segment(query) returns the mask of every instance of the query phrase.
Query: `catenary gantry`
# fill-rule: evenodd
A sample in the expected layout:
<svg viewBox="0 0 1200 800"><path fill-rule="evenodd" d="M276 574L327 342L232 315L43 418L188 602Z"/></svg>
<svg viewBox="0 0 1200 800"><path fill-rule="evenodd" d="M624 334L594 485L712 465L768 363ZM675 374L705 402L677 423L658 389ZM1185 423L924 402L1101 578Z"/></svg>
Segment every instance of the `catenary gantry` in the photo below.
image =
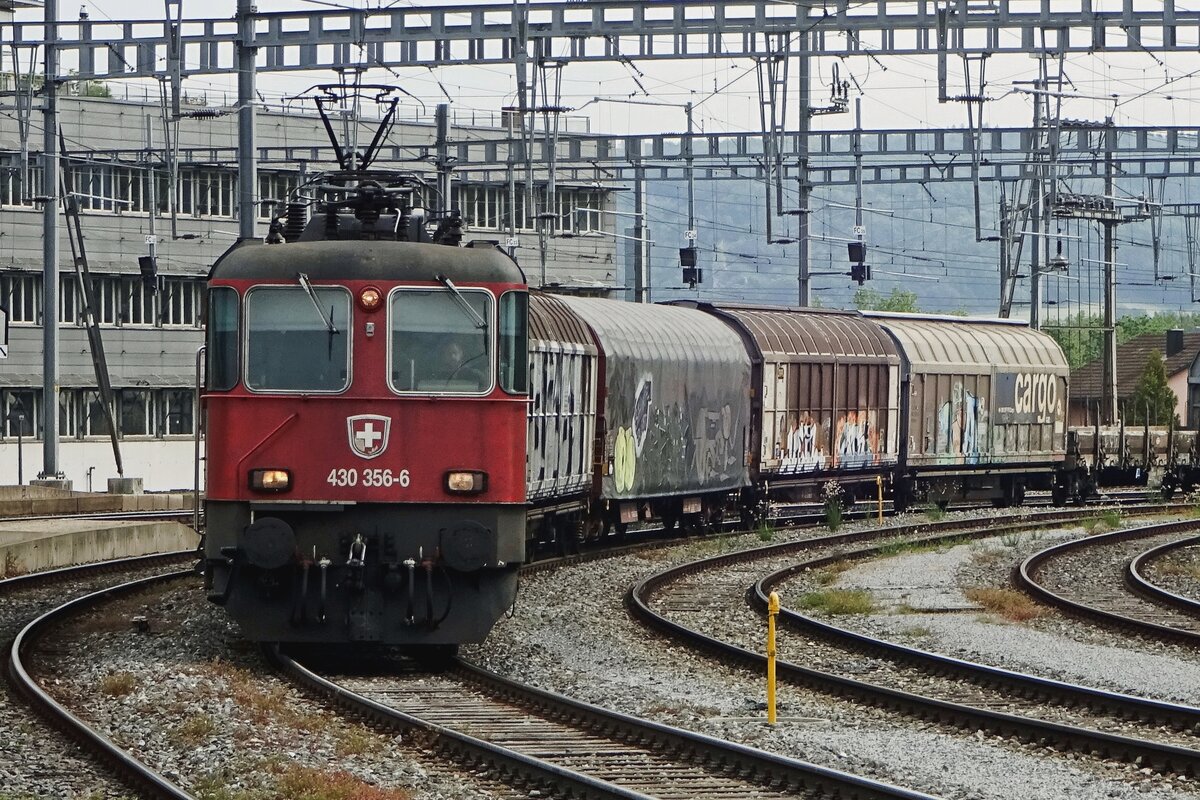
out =
<svg viewBox="0 0 1200 800"><path fill-rule="evenodd" d="M982 5L960 0L943 4L927 0L780 4L763 0L627 2L596 0L586 3L530 2L526 23L509 3L444 4L415 8L255 13L253 30L241 33L234 18L186 20L178 28L160 20L64 21L58 27L63 69L75 70L77 80L170 76L174 51L180 53L180 75L225 73L237 65L239 43L258 48L257 70L278 71L376 66L393 68L442 66L452 64L511 65L519 29L543 44L543 51L571 61L654 60L697 58L759 58L772 56L771 35L809 33L809 53L833 56L1018 53L1049 49L1069 53L1194 51L1200 41L1200 11L1177 9L1173 3L1141 9L1131 0L1068 0L1064 2L999 0ZM6 27L5 42L28 46L45 41L45 25L20 21Z"/></svg>

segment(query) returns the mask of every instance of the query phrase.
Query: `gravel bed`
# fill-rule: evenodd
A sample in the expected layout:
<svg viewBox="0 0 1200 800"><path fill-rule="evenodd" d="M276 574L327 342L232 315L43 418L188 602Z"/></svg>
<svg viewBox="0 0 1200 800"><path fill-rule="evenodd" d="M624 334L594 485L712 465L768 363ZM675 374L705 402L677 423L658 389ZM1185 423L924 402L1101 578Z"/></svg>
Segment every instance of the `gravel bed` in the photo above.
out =
<svg viewBox="0 0 1200 800"><path fill-rule="evenodd" d="M54 635L52 651L41 655L37 669L43 684L59 699L134 756L203 800L261 800L299 796L302 786L354 787L352 793L321 796L385 800L408 798L482 800L513 795L484 775L466 775L403 742L400 735L379 732L324 708L272 673L255 648L242 640L236 627L219 608L207 602L197 581L187 579L106 605L103 611L81 617ZM138 632L129 621L135 614L148 617L150 631Z"/></svg>
<svg viewBox="0 0 1200 800"><path fill-rule="evenodd" d="M464 655L498 672L594 703L949 798L1003 798L1058 799L1196 797L1193 780L1159 778L1120 764L1102 764L1090 758L1048 754L1046 750L978 733L959 733L893 713L838 700L791 686L781 686L780 725L772 729L763 724L763 679L744 671L726 667L646 630L629 618L622 605L623 594L632 582L670 566L727 549L756 546L754 536L703 541L676 548L605 560L525 578L515 617L503 620L484 645L465 648ZM710 615L707 630L761 648L762 622L740 606ZM792 641L783 655L805 664L807 643Z"/></svg>
<svg viewBox="0 0 1200 800"><path fill-rule="evenodd" d="M873 614L819 615L821 619L847 629L968 660L1083 685L1200 707L1200 654L1186 646L1120 635L1063 615L1045 606L1033 606L1042 615L1018 624L985 610L962 593L970 587L1008 587L1013 567L1032 554L1061 541L1087 535L1085 530L1077 528L984 539L964 545L855 563L828 582L831 572L800 575L782 588L786 605L799 611L800 598L806 593L826 588L867 591L878 609Z"/></svg>
<svg viewBox="0 0 1200 800"><path fill-rule="evenodd" d="M87 798L93 800L130 797L129 792L96 763L81 755L76 744L48 726L12 690L6 680L0 683L0 796L22 798ZM160 567L92 577L22 589L4 590L0 595L0 641L5 645L4 660L8 661L8 644L28 622L71 598L163 570Z"/></svg>
<svg viewBox="0 0 1200 800"><path fill-rule="evenodd" d="M1200 599L1200 544L1174 551L1159 559L1154 560L1143 569L1143 576L1152 583L1166 590L1188 598Z"/></svg>
<svg viewBox="0 0 1200 800"><path fill-rule="evenodd" d="M646 633L625 615L620 600L629 583L674 561L760 544L754 536L712 538L673 549L602 561L524 578L516 617L504 620L485 644L464 649L466 654L504 673L608 706L951 798L1186 797L1150 775L1116 781L1088 764L1046 758L1043 751L980 735L949 735L935 726L788 688L782 689L781 725L770 731L761 722L762 681ZM362 798L481 798L521 796L484 775L464 775L399 741L324 710L274 676L218 608L207 603L197 585L177 586L124 602L102 615L71 626L72 644L46 653L41 672L54 693L86 710L83 714L135 755L202 798L253 798L282 796L300 780L316 777L366 783ZM0 796L111 798L126 794L33 720L9 720L12 704L8 697L0 708L0 727L9 735L0 753ZM139 634L128 622L135 613L148 616L151 631ZM776 533L776 541L820 533L785 529ZM0 607L0 624L21 610L6 600Z"/></svg>
<svg viewBox="0 0 1200 800"><path fill-rule="evenodd" d="M1121 542L1111 542L1095 547L1063 553L1043 563L1033 578L1043 587L1073 601L1113 613L1177 629L1200 633L1200 619L1184 611L1152 601L1128 589L1125 582L1125 569L1133 558L1151 548L1177 540L1180 533L1170 533ZM1139 641L1156 638L1151 634L1137 637Z"/></svg>

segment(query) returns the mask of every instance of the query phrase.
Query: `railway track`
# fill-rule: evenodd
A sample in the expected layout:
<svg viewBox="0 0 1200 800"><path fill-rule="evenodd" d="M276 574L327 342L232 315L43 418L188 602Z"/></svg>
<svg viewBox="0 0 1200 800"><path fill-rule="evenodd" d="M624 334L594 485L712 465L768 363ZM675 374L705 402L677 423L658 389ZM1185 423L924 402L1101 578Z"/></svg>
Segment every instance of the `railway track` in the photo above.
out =
<svg viewBox="0 0 1200 800"><path fill-rule="evenodd" d="M162 581L193 575L191 568L166 573L155 574L88 592L39 615L20 628L6 654L5 675L12 689L25 699L35 711L81 746L87 754L111 769L127 785L137 790L141 796L160 800L190 800L190 796L118 747L54 699L36 680L31 660L40 640L60 621L110 599ZM167 566L177 566L195 558L194 550L143 556L64 568L0 580L0 596L30 588L77 581L82 579L158 571Z"/></svg>
<svg viewBox="0 0 1200 800"><path fill-rule="evenodd" d="M620 733L621 716L598 709L550 712L544 698L534 701L549 724L575 724L575 750L592 748L593 757L612 757L598 768L603 776L580 774L585 784L597 784L585 796L638 797L638 789L620 785L618 777L628 778L636 786L637 774L662 772L676 777L671 783L690 787L680 796L725 796L726 789L735 796L780 796L780 787L812 797L832 793L845 797L922 797L926 796L784 759L780 765L767 756L768 764L754 762L758 756L737 752L743 748L648 723L628 722L662 730ZM61 606L31 622L15 637L7 667L10 683L41 712L83 744L86 750L114 769L140 796L186 798L186 793L136 761L54 701L31 676L28 660L38 641L60 619L111 598L146 587L155 580L169 580L189 573L182 571L102 589ZM0 595L24 587L46 585L84 575L116 575L134 569L148 570L182 562L194 554L188 552L75 567L0 581ZM503 687L467 665L460 665L446 680L455 679L462 690L510 706L518 689ZM624 552L635 547L588 553L567 559L538 563L532 569L546 569L564 561L599 558ZM904 527L935 531L961 522L924 522ZM531 785L547 780L545 765L519 781ZM1065 512L1032 513L1047 525ZM439 712L457 718L463 713L456 708ZM660 796L673 796L655 787L643 786ZM549 768L553 774L572 770L562 766ZM421 729L427 732L439 722L424 722ZM712 751L711 747L725 747L733 752ZM848 541L864 534L843 534ZM616 775L625 763L625 776ZM516 775L522 770L506 765ZM525 722L516 727L527 731ZM345 689L337 693L345 699Z"/></svg>
<svg viewBox="0 0 1200 800"><path fill-rule="evenodd" d="M1131 577L1130 566L1137 557L1172 544L1182 535L1200 529L1200 522L1194 519L1128 529L1063 543L1036 553L1023 562L1013 574L1018 587L1039 600L1081 618L1143 636L1200 646L1200 612L1194 602L1163 602L1165 598L1151 591L1143 592L1144 584Z"/></svg>
<svg viewBox="0 0 1200 800"><path fill-rule="evenodd" d="M460 660L447 672L380 677L323 676L276 650L269 656L290 677L308 689L377 724L407 732L445 757L470 768L484 765L508 775L509 780L549 796L678 800L713 798L835 797L842 798L930 798L919 793L607 710L509 680Z"/></svg>
<svg viewBox="0 0 1200 800"><path fill-rule="evenodd" d="M1200 599L1168 590L1160 586L1145 575L1146 569L1154 563L1177 551L1183 550L1200 544L1200 535L1175 540L1143 552L1129 562L1126 572L1126 580L1138 591L1161 603L1176 607L1194 615L1200 615Z"/></svg>
<svg viewBox="0 0 1200 800"><path fill-rule="evenodd" d="M1138 698L1010 673L917 651L822 625L796 614L784 615L785 624L807 635L819 633L819 641L804 640L805 665L779 664L779 676L824 692L960 728L973 729L1110 759L1119 759L1166 774L1196 775L1200 768L1200 709ZM771 587L801 569L883 552L892 545L853 551L837 536L704 559L651 576L630 590L627 602L634 615L649 625L691 645L714 652L721 658L762 669L761 624L757 619L740 641L709 635L715 616L743 604L748 594L761 603ZM934 543L992 536L1024 526L1007 521L1001 526L983 526L953 534L917 532L920 541ZM794 562L798 551L810 554L801 566ZM863 649L877 658L862 659ZM860 678L847 677L847 673L868 674Z"/></svg>

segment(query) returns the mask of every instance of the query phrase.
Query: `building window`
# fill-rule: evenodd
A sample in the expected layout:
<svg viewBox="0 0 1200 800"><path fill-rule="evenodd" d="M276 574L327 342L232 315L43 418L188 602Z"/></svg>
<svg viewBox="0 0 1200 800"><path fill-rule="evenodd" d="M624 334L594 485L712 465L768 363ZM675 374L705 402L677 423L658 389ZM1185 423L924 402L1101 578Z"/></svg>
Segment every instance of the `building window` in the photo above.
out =
<svg viewBox="0 0 1200 800"><path fill-rule="evenodd" d="M132 389L122 389L118 394L119 406L119 428L122 436L147 436L153 434L154 412L154 393L148 390Z"/></svg>
<svg viewBox="0 0 1200 800"><path fill-rule="evenodd" d="M40 392L26 389L16 390L0 390L0 430L5 438L18 436L33 437L38 429L38 413L41 407Z"/></svg>
<svg viewBox="0 0 1200 800"><path fill-rule="evenodd" d="M40 320L41 298L41 276L33 274L9 274L0 275L0 304L8 310L10 323L36 323Z"/></svg>
<svg viewBox="0 0 1200 800"><path fill-rule="evenodd" d="M72 438L77 437L79 428L78 423L79 417L78 408L80 401L80 390L66 389L59 392L59 428L58 433L60 438Z"/></svg>
<svg viewBox="0 0 1200 800"><path fill-rule="evenodd" d="M486 230L508 230L510 199L506 185L460 185L453 186L451 205L459 210L466 225L471 228ZM595 212L603 207L604 193L587 188L557 187L555 195L554 230L581 233L600 229L598 216ZM544 188L538 187L532 205L523 186L517 186L515 202L515 226L517 230L536 230L537 224L534 216L545 200Z"/></svg>
<svg viewBox="0 0 1200 800"><path fill-rule="evenodd" d="M299 184L299 175L294 173L268 173L260 172L258 176L259 182L259 197L262 201L258 206L258 217L262 220L269 220L274 216L282 216L286 210L286 204Z"/></svg>
<svg viewBox="0 0 1200 800"><path fill-rule="evenodd" d="M40 188L42 183L41 170L35 167L31 168L27 174L28 180L28 187L19 166L5 167L0 174L0 205L33 208L35 204L33 198L41 194Z"/></svg>
<svg viewBox="0 0 1200 800"><path fill-rule="evenodd" d="M92 281L94 306L92 310L98 323L104 325L116 325L119 318L119 288L118 279L108 276L93 276Z"/></svg>
<svg viewBox="0 0 1200 800"><path fill-rule="evenodd" d="M82 393L81 418L83 436L108 436L110 432L109 422L104 403L98 390L86 390Z"/></svg>
<svg viewBox="0 0 1200 800"><path fill-rule="evenodd" d="M191 279L165 279L159 296L160 308L160 318L162 326L196 326L198 321L197 316L198 298L200 283Z"/></svg>
<svg viewBox="0 0 1200 800"><path fill-rule="evenodd" d="M155 283L139 277L113 279L118 285L121 323L126 325L143 326L152 326L155 322Z"/></svg>
<svg viewBox="0 0 1200 800"><path fill-rule="evenodd" d="M194 394L192 390L171 389L163 391L163 422L160 427L161 435L189 435L193 433L193 412Z"/></svg>

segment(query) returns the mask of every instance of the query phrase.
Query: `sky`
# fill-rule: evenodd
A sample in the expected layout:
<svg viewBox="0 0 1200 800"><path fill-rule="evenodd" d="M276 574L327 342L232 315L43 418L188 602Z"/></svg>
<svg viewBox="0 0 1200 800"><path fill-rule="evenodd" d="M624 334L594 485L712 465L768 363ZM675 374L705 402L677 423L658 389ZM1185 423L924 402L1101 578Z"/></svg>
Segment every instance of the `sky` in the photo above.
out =
<svg viewBox="0 0 1200 800"><path fill-rule="evenodd" d="M676 133L685 129L684 102L694 103L696 127L699 132L757 131L760 123L756 73L750 60L715 60L569 63L561 70L562 102L573 119L586 120L592 131L610 133ZM1200 47L1190 53L1168 54L1135 53L1099 56L1079 55L1066 58L1062 117L1097 122L1111 115L1117 124L1129 126L1200 125ZM816 56L812 61L812 103L826 105L833 71L851 82L850 109L861 99L863 128L963 127L968 123L965 104L937 102L937 63L934 57L875 56L869 53L849 59ZM974 238L942 202L916 189L908 193L866 189L864 204L887 212L887 220L871 218L872 231L888 226L890 243L900 237L909 242L902 267L879 271L874 286L885 294L893 288L920 288L923 281L954 278L943 267L949 261L960 261L968 282L995 274L987 253L962 244ZM502 67L449 66L437 69L369 70L365 82L398 83L415 98L401 104L403 117L432 112L435 103L451 101L456 113L494 113L515 103L514 71ZM1033 116L1028 82L1037 76L1038 62L1029 56L993 56L986 61L984 123L993 126L1028 126ZM60 21L76 20L82 11L92 20L161 19L163 5L145 0L60 0ZM268 105L282 104L314 84L334 80L332 71L290 74L259 73L258 89ZM258 0L259 11L338 11L345 8L422 7L419 0ZM740 254L753 247L753 270L766 273L795 261L794 250L745 241L743 226L729 247ZM209 95L212 104L233 103L235 74L185 78L184 92ZM833 238L850 235L852 217L828 207L814 215L814 231ZM235 0L205 3L182 0L185 19L233 17ZM1192 308L1189 290L1182 282L1138 303ZM667 255L676 245L675 202L664 202L657 227ZM845 130L855 126L852 113L815 116L814 130ZM995 285L987 284L962 305L971 311L994 310ZM834 275L817 282L838 304L855 288ZM158 93L155 82L113 82L117 97L127 90ZM816 188L815 205L820 209L825 201L853 202L853 195ZM700 224L717 232L724 222L719 204L711 204ZM964 91L963 64L950 58L950 91ZM1178 259L1184 250L1177 225L1167 231L1169 249ZM794 296L795 280L780 270L781 301ZM814 258L832 259L839 247L814 245ZM788 128L795 128L798 102L791 95ZM755 214L756 198L748 195L742 203L747 216ZM41 20L41 11L18 12L18 19ZM1179 200L1191 199L1188 186L1175 189ZM0 65L11 71L11 55L5 48ZM700 189L709 196L722 191L718 184ZM679 195L679 187L663 187L663 196ZM943 265L941 272L920 258L932 258ZM994 210L984 226L995 227Z"/></svg>

